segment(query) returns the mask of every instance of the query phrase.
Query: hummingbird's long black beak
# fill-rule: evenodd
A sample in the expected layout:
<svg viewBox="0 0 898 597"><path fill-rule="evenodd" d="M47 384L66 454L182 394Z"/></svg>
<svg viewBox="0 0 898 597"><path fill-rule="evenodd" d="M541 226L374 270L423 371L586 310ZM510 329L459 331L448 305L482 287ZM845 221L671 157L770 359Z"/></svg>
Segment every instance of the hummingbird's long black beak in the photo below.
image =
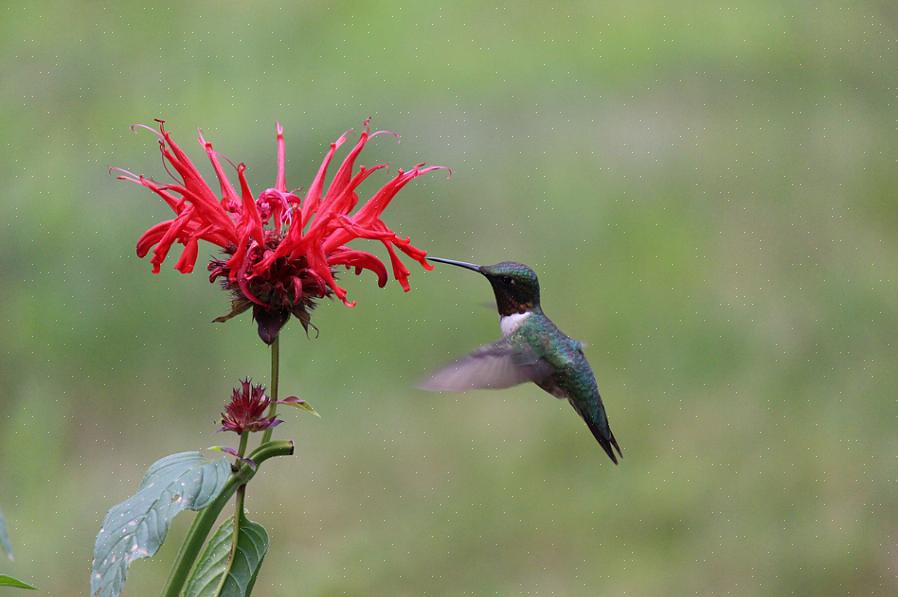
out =
<svg viewBox="0 0 898 597"><path fill-rule="evenodd" d="M481 273L481 266L465 262L441 258L433 257L426 257L430 261L444 263L457 266Z"/></svg>

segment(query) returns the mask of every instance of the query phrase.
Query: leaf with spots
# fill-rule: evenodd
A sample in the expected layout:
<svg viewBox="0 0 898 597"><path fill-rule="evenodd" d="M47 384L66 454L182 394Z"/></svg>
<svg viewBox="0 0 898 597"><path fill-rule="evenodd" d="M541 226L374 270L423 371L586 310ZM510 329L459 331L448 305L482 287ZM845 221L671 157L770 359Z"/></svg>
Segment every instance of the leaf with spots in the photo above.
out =
<svg viewBox="0 0 898 597"><path fill-rule="evenodd" d="M223 523L213 536L195 567L185 590L184 597L246 597L250 595L269 546L269 536L264 527L241 516L238 542L234 550L233 539L234 519L230 518Z"/></svg>
<svg viewBox="0 0 898 597"><path fill-rule="evenodd" d="M133 561L154 555L164 541L172 519L184 509L199 510L207 506L220 492L232 473L226 457L211 461L198 452L184 452L168 456L154 463L148 470L136 494L110 510L96 539L91 576L91 595L95 597L117 597L123 589L128 568Z"/></svg>
<svg viewBox="0 0 898 597"><path fill-rule="evenodd" d="M28 584L20 580L7 575L0 574L0 587L9 587L25 589L31 590L35 590L35 587Z"/></svg>
<svg viewBox="0 0 898 597"><path fill-rule="evenodd" d="M14 559L12 545L9 536L5 518L0 511L0 549L6 552L7 556L11 561Z"/></svg>

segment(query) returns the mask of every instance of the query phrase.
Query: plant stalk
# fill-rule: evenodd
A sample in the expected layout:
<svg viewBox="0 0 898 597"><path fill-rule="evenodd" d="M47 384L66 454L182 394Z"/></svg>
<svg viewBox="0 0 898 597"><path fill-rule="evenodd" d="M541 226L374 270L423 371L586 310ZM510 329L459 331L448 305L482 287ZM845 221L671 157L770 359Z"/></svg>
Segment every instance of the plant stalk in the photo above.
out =
<svg viewBox="0 0 898 597"><path fill-rule="evenodd" d="M236 491L235 508L233 516L233 522L232 543L228 561L233 563L239 543L239 535L244 517L244 504L247 485L244 484L239 486Z"/></svg>
<svg viewBox="0 0 898 597"><path fill-rule="evenodd" d="M231 552L228 560L232 563L238 547L240 530L244 515L244 506L246 490L246 483L238 487L236 491L235 508L233 519L233 526ZM241 434L238 452L238 457L243 458L246 448L249 436L249 431L245 431Z"/></svg>
<svg viewBox="0 0 898 597"><path fill-rule="evenodd" d="M230 478L216 499L197 514L180 549L170 576L162 593L163 597L179 597L184 585L206 539L222 509L238 489L252 479L263 462L273 457L292 455L294 451L294 446L291 440L264 443L251 453L249 458L256 463L257 469L253 470L248 464L241 464L239 468Z"/></svg>
<svg viewBox="0 0 898 597"><path fill-rule="evenodd" d="M241 434L239 443L238 452L238 458L244 458L245 452L247 446L249 435L249 431L243 431Z"/></svg>
<svg viewBox="0 0 898 597"><path fill-rule="evenodd" d="M271 345L271 377L269 387L269 397L271 401L268 412L269 417L275 416L277 412L277 408L279 376L279 349L280 335L275 337L274 341ZM263 445L271 440L273 428L270 428L264 431L262 442Z"/></svg>

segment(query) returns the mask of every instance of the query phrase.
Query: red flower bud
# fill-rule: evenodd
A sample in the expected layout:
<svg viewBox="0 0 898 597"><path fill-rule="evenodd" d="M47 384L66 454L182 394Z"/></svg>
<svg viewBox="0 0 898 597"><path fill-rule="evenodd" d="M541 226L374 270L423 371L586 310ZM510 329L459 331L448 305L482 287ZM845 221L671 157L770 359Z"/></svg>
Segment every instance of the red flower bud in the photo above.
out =
<svg viewBox="0 0 898 597"><path fill-rule="evenodd" d="M261 431L276 426L283 421L274 417L266 417L265 413L271 401L265 393L265 387L261 385L252 385L250 379L245 379L240 386L234 388L230 402L226 406L226 410L221 414L222 418L220 431L233 431L239 435L245 431L254 432Z"/></svg>

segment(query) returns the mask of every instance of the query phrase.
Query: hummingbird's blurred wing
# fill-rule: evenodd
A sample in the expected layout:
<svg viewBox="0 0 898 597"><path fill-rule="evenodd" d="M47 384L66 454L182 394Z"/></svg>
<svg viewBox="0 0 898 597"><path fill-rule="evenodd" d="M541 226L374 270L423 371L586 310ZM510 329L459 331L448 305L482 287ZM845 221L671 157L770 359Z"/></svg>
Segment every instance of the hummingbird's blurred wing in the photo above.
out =
<svg viewBox="0 0 898 597"><path fill-rule="evenodd" d="M475 389L497 389L506 388L526 382L542 380L552 373L551 365L528 348L515 347L506 338L482 347L468 355L436 372L419 387L433 391L463 391Z"/></svg>

